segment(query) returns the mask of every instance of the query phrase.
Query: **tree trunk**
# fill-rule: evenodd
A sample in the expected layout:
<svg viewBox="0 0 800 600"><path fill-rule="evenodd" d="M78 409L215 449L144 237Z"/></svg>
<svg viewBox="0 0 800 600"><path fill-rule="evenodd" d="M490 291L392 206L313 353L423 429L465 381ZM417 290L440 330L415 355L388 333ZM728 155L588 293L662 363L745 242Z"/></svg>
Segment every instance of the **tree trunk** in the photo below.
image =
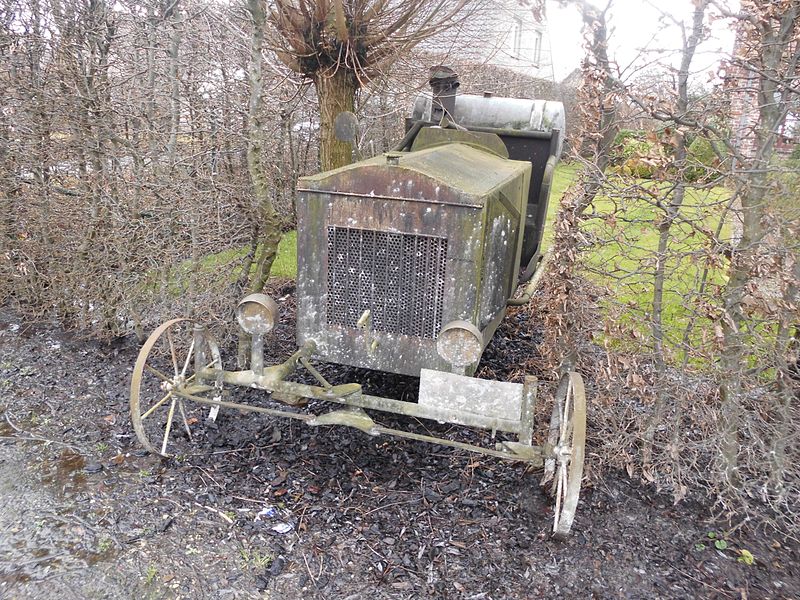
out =
<svg viewBox="0 0 800 600"><path fill-rule="evenodd" d="M757 50L746 70L757 74L759 83L758 102L758 120L755 126L755 152L748 169L744 172L745 190L741 197L742 235L732 254L729 279L723 294L724 315L720 323L723 335L723 346L720 359L722 370L720 384L722 427L721 453L723 470L728 481L735 484L739 481L739 433L742 410L742 382L746 351L743 328L746 318L743 305L748 286L752 284L765 234L764 222L770 191L770 182L767 175L772 159L780 125L788 111L790 96L779 88L779 82L783 82L787 73L794 74L797 66L798 55L791 52L799 6L793 5L779 17L778 23L766 18L756 22ZM788 50L791 60L785 60Z"/></svg>
<svg viewBox="0 0 800 600"><path fill-rule="evenodd" d="M655 433L662 420L668 401L672 399L667 387L665 379L667 363L665 355L663 318L664 306L664 295L667 273L668 251L671 239L671 227L680 216L686 193L686 186L683 180L687 156L686 140L684 134L676 134L674 165L678 174L678 180L664 214L659 214L659 238L653 290L651 327L657 384L657 390L653 413L645 431L642 455L644 464L650 463ZM696 3L693 18L693 27L690 37L684 41L681 64L678 74L676 112L680 115L686 114L689 108L688 84L691 65L695 51L701 40L703 32L705 12L708 1Z"/></svg>
<svg viewBox="0 0 800 600"><path fill-rule="evenodd" d="M180 126L181 103L180 92L180 76L179 72L180 64L181 24L178 12L178 0L175 0L170 19L172 26L170 45L168 52L169 60L170 96L169 131L169 136L166 150L167 160L167 168L170 172L175 168L176 162L177 142Z"/></svg>
<svg viewBox="0 0 800 600"><path fill-rule="evenodd" d="M242 275L249 278L248 287L250 292L260 292L268 279L281 237L280 224L280 217L273 204L270 188L270 180L264 161L264 135L261 117L263 101L263 56L264 34L266 19L263 6L259 0L247 0L247 9L251 17L253 27L250 50L250 62L248 72L250 87L247 128L248 135L247 156L247 164L257 207L256 215L260 237L257 249L256 270L253 276L249 276L250 262L246 261L248 271ZM241 333L238 342L238 364L243 367L246 356L246 347L248 336Z"/></svg>
<svg viewBox="0 0 800 600"><path fill-rule="evenodd" d="M316 73L313 79L317 93L320 111L320 166L323 171L338 168L352 163L352 147L350 143L340 141L335 137L334 122L338 114L345 111L354 112L355 97L358 87L358 82L354 74L342 65L331 75Z"/></svg>
<svg viewBox="0 0 800 600"><path fill-rule="evenodd" d="M158 129L156 123L156 73L157 25L158 18L155 7L151 6L148 10L148 18L146 24L146 75L143 112L147 123L147 131L146 135L148 156L150 161L157 161L159 152L157 139Z"/></svg>
<svg viewBox="0 0 800 600"><path fill-rule="evenodd" d="M734 249L729 272L729 278L723 294L724 304L724 315L720 323L723 336L723 345L720 356L722 369L720 387L722 427L721 454L726 480L735 486L738 482L739 430L742 411L741 401L743 372L746 367L747 349L742 330L745 319L743 303L748 285L752 279L753 266L758 260L758 250L764 239L763 219L767 190L766 175L757 172L748 176L750 186L742 196L742 236ZM768 165L769 156L762 156L754 164Z"/></svg>
<svg viewBox="0 0 800 600"><path fill-rule="evenodd" d="M260 246L256 261L256 272L249 281L250 292L260 292L268 278L281 236L280 229L280 219L273 204L270 187L270 180L264 160L264 134L261 116L263 101L263 56L264 34L266 17L260 0L248 0L247 6L252 18L253 27L249 73L250 89L250 96L248 108L248 134L247 163L258 208L257 216L261 233Z"/></svg>

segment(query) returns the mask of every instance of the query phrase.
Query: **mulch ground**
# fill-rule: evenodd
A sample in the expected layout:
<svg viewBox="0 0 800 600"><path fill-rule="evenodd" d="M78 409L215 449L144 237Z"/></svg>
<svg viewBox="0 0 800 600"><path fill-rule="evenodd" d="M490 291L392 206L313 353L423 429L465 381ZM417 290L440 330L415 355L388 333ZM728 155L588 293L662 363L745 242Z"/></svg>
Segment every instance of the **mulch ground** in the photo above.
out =
<svg viewBox="0 0 800 600"><path fill-rule="evenodd" d="M613 470L582 495L571 538L563 543L550 538L552 503L537 485L539 474L520 465L424 443L368 435L341 427L310 428L295 422L223 411L216 424L197 423L194 441L178 459L162 459L140 451L128 418L128 384L139 343L125 338L109 345L79 340L53 327L24 325L9 309L0 313L0 598L283 598L376 599L391 598L496 599L545 598L795 598L800 596L800 555L796 544L750 528L711 521L706 507L689 501L678 505ZM521 359L535 351L535 337L520 310L506 321L484 358L482 375L519 380ZM405 399L415 394L415 379L328 366L326 375L364 382L372 392ZM461 433L448 426L395 418L390 423L416 431L488 441L485 433ZM288 318L271 341L272 358L289 353L293 343L290 290L283 298ZM263 393L237 389L234 400L264 402ZM742 549L754 555L754 565L740 561ZM725 541L718 550L708 532Z"/></svg>

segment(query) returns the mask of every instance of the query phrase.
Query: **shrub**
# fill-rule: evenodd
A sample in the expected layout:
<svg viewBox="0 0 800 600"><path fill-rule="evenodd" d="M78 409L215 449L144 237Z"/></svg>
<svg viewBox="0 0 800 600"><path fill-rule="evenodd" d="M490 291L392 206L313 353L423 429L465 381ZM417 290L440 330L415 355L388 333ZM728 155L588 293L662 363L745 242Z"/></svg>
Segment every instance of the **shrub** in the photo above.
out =
<svg viewBox="0 0 800 600"><path fill-rule="evenodd" d="M651 149L652 144L646 140L644 131L625 129L621 129L615 137L611 150L610 162L614 166L621 166L631 159L648 154Z"/></svg>
<svg viewBox="0 0 800 600"><path fill-rule="evenodd" d="M611 151L610 163L615 171L624 175L644 179L654 178L665 167L666 157L663 146L658 140L657 134L640 130L633 130L623 129L616 135Z"/></svg>
<svg viewBox="0 0 800 600"><path fill-rule="evenodd" d="M704 137L696 137L689 146L687 152L687 166L684 177L688 182L700 182L706 180L719 170L721 162L720 158L714 147L709 139Z"/></svg>

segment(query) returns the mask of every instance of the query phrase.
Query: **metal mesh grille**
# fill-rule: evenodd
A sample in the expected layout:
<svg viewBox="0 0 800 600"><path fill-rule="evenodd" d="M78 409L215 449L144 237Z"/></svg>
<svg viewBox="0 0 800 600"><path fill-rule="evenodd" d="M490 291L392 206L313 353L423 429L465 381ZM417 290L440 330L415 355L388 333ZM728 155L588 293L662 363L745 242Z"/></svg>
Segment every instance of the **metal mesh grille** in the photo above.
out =
<svg viewBox="0 0 800 600"><path fill-rule="evenodd" d="M358 320L367 308L371 311L373 330L426 338L435 338L441 329L447 250L447 242L445 238L338 227L327 227L328 268L328 293L327 320L329 324L355 328Z"/></svg>

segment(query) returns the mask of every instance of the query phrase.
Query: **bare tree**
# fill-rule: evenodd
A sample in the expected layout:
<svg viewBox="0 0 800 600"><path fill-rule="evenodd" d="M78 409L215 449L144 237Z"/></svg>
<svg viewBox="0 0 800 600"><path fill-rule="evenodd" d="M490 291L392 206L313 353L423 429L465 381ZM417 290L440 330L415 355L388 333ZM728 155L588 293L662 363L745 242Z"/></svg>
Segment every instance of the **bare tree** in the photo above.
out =
<svg viewBox="0 0 800 600"><path fill-rule="evenodd" d="M266 20L266 16L261 0L248 0L247 7L252 23L252 32L249 69L250 96L248 106L248 134L247 163L256 198L258 219L257 226L261 232L259 236L261 246L256 263L256 272L250 283L251 292L261 291L269 275L277 250L281 235L279 217L272 202L269 189L270 181L266 171L265 160L267 156L265 150L266 143L261 113L263 102L263 50Z"/></svg>
<svg viewBox="0 0 800 600"><path fill-rule="evenodd" d="M664 409L669 397L665 380L667 365L665 354L665 334L663 324L665 284L667 276L668 248L671 240L671 228L678 218L686 196L686 187L683 175L686 169L687 145L685 133L676 128L672 137L674 149L673 162L674 169L678 174L658 226L658 243L654 273L652 301L652 320L651 329L656 376L659 382L654 410L651 421L644 435L643 463L648 464L655 430L660 424ZM682 32L682 44L681 59L673 92L675 100L671 113L678 121L689 113L689 93L688 86L691 66L696 50L703 38L706 12L710 0L699 0L695 5L691 28L687 35L686 29L682 21L675 22ZM675 436L679 426L675 424ZM675 125L674 121L670 120L668 124ZM664 112L663 106L659 109Z"/></svg>
<svg viewBox="0 0 800 600"><path fill-rule="evenodd" d="M606 49L605 13L584 2L575 2L587 23L581 106L583 118L582 171L562 201L553 242L554 263L536 308L545 322L544 366L550 370L570 362L594 377L599 394L591 415L604 460L672 491L677 500L693 493L706 493L728 507L796 532L798 405L798 275L800 252L796 195L800 187L798 163L777 152L785 118L796 108L798 2L746 3L735 13L716 1L697 1L685 31L681 20L664 13L662 23L683 31L678 64L672 65L663 55L648 60L647 80L623 81ZM725 83L700 85L692 61L710 23L724 19L739 32L737 48L724 70ZM645 129L617 163L615 132L632 125Z"/></svg>
<svg viewBox="0 0 800 600"><path fill-rule="evenodd" d="M608 54L608 31L606 23L606 15L610 2L603 11L584 0L568 0L563 4L575 4L581 13L586 53L582 63L583 81L579 91L581 109L580 140L578 146L586 156L576 184L562 198L556 222L552 250L553 260L551 264L552 275L545 286L547 296L555 309L546 316L549 324L546 334L550 347L556 350L554 360L562 371L578 369L580 340L585 330L582 324L582 315L591 308L585 304L585 296L577 291L581 286L577 267L583 236L581 229L586 211L603 187L612 144L618 127L617 116L619 89Z"/></svg>

